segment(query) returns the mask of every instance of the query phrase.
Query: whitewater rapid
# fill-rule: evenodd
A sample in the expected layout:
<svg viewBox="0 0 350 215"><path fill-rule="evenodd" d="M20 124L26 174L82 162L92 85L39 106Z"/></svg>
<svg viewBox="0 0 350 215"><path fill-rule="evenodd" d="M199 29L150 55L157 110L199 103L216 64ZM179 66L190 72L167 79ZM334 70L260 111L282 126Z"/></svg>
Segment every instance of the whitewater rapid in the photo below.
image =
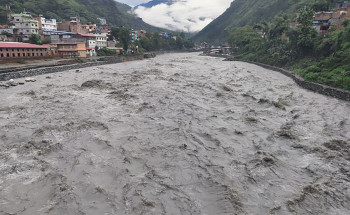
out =
<svg viewBox="0 0 350 215"><path fill-rule="evenodd" d="M220 58L201 56L197 53L165 54L152 59L87 68L35 77L36 82L0 90L0 214L67 214L109 215L138 214L184 214L189 215L240 214L350 214L350 103L308 91L297 86L291 79L273 71L242 62L225 62Z"/></svg>

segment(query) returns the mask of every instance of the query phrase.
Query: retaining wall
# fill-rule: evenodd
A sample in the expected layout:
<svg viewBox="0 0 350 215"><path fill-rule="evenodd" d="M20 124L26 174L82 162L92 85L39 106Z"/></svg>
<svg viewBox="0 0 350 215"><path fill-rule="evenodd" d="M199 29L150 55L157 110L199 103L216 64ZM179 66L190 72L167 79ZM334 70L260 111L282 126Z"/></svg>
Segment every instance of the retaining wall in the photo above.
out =
<svg viewBox="0 0 350 215"><path fill-rule="evenodd" d="M83 68L102 65L119 63L127 61L141 60L144 59L144 55L134 55L132 56L117 56L100 58L99 60L95 62L79 63L69 65L44 67L40 68L32 68L24 70L23 69L19 70L12 70L10 69L6 71L1 71L0 76L0 81L7 81L7 80L20 78L39 75L58 72Z"/></svg>
<svg viewBox="0 0 350 215"><path fill-rule="evenodd" d="M273 66L257 62L247 61L241 61L248 63L257 65L262 67L268 69L282 73L282 74L291 78L301 87L318 93L336 98L347 101L350 101L350 91L334 88L329 86L316 83L312 82L305 81L303 78L287 70ZM207 56L217 57L229 59L231 61L232 56L218 55L206 55Z"/></svg>
<svg viewBox="0 0 350 215"><path fill-rule="evenodd" d="M316 83L312 82L305 81L303 78L291 72L284 69L264 64L256 62L246 62L249 63L254 64L271 70L279 72L291 78L300 86L305 89L307 89L318 93L336 98L347 101L350 101L350 91L334 88L329 86Z"/></svg>

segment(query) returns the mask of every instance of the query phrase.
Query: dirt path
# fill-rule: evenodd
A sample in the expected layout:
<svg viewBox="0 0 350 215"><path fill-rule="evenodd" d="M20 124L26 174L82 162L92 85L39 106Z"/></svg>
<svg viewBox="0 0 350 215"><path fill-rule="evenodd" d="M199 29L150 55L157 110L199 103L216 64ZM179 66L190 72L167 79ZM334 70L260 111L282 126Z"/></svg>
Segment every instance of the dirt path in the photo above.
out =
<svg viewBox="0 0 350 215"><path fill-rule="evenodd" d="M290 79L278 73L241 62L224 62L220 59L200 56L196 53L184 54L167 54L151 59L82 69L81 73L70 71L35 77L37 82L0 90L0 214L119 214L208 214L327 214L338 215L350 214L350 103L313 93L300 88Z"/></svg>

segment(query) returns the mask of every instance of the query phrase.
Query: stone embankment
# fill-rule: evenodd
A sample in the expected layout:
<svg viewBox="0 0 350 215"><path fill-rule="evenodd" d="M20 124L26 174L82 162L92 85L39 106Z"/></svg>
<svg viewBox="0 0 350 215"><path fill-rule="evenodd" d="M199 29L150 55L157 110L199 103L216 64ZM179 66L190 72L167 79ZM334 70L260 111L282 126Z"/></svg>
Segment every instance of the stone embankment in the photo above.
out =
<svg viewBox="0 0 350 215"><path fill-rule="evenodd" d="M94 62L78 63L68 65L54 66L46 66L34 68L24 69L15 69L1 70L0 75L0 81L7 81L11 79L14 79L39 75L51 73L62 72L62 71L71 70L89 67L102 65L119 63L127 61L142 60L142 59L155 57L155 53L146 53L142 55L122 56L104 57Z"/></svg>
<svg viewBox="0 0 350 215"><path fill-rule="evenodd" d="M317 93L329 96L343 100L348 101L350 101L350 91L335 88L325 85L317 83L305 81L303 78L287 70L277 67L257 62L249 61L242 61L249 63L257 65L262 67L268 69L278 72L291 78L301 87L305 89L313 91ZM205 55L208 56L224 58L225 58L225 61L234 61L234 59L232 56L222 55Z"/></svg>
<svg viewBox="0 0 350 215"><path fill-rule="evenodd" d="M269 65L264 64L256 62L248 62L262 67L268 69L279 72L291 78L300 86L305 89L306 89L325 95L340 99L347 101L350 101L350 91L334 88L329 86L316 83L312 82L305 81L303 78L287 70Z"/></svg>

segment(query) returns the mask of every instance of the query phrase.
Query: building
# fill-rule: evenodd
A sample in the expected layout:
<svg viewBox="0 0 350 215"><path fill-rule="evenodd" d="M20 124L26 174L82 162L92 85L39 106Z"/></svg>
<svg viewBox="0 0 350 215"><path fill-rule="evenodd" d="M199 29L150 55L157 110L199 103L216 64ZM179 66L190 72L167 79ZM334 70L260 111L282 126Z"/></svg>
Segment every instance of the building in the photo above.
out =
<svg viewBox="0 0 350 215"><path fill-rule="evenodd" d="M68 21L63 21L57 24L57 30L62 31L71 32L79 34L81 34L88 33L84 30L79 18L77 17L72 17L70 19L72 20Z"/></svg>
<svg viewBox="0 0 350 215"><path fill-rule="evenodd" d="M134 41L139 40L146 36L146 32L147 34L146 30L132 30L130 35L131 39L131 41Z"/></svg>
<svg viewBox="0 0 350 215"><path fill-rule="evenodd" d="M5 42L15 42L15 37L13 36L14 34L14 29L10 28L6 25L1 25L0 28L0 41Z"/></svg>
<svg viewBox="0 0 350 215"><path fill-rule="evenodd" d="M329 28L331 24L331 20L333 15L333 12L319 12L314 15L314 20L313 22L315 30L320 33L327 33Z"/></svg>
<svg viewBox="0 0 350 215"><path fill-rule="evenodd" d="M82 24L82 29L86 35L87 34L96 33L97 31L97 25L95 24L84 24L83 26Z"/></svg>
<svg viewBox="0 0 350 215"><path fill-rule="evenodd" d="M57 47L57 52L59 57L66 58L86 58L87 56L86 52L87 54L86 44L83 42L62 42L53 44L51 45Z"/></svg>
<svg viewBox="0 0 350 215"><path fill-rule="evenodd" d="M96 35L96 46L99 48L97 49L106 48L108 46L107 41L107 33L101 33L99 34L94 34L95 37Z"/></svg>
<svg viewBox="0 0 350 215"><path fill-rule="evenodd" d="M28 41L32 34L38 34L39 30L38 21L34 19L31 15L25 12L24 12L20 14L11 14L11 18L10 22L13 26L14 32L14 36L16 37L16 41L20 42L24 41Z"/></svg>
<svg viewBox="0 0 350 215"><path fill-rule="evenodd" d="M38 21L38 24L39 30L52 31L57 31L57 24L56 19L47 19L42 16L37 17L33 18Z"/></svg>
<svg viewBox="0 0 350 215"><path fill-rule="evenodd" d="M46 45L37 45L25 43L13 42L0 42L0 59L3 60L15 59L40 58L48 57L48 48L50 48Z"/></svg>
<svg viewBox="0 0 350 215"><path fill-rule="evenodd" d="M74 36L77 38L82 38L86 45L87 54L86 52L87 56L88 57L92 57L97 55L95 49L97 45L96 44L96 36L93 34L79 34Z"/></svg>
<svg viewBox="0 0 350 215"><path fill-rule="evenodd" d="M337 28L339 30L343 28L342 23L345 19L350 19L350 4L348 7L340 8L337 9L333 11L332 19L331 20L331 24Z"/></svg>

